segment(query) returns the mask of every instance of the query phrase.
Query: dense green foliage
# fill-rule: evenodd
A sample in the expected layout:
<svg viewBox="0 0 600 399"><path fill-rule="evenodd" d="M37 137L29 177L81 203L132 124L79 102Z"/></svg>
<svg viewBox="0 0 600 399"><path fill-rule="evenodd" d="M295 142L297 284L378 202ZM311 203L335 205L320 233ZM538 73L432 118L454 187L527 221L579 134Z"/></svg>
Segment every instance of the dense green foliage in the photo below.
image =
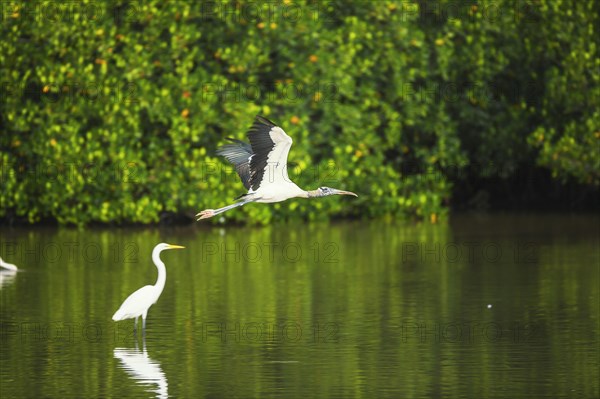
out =
<svg viewBox="0 0 600 399"><path fill-rule="evenodd" d="M60 223L119 222L152 223L170 215L192 215L201 209L221 207L245 191L230 167L213 154L227 135L242 139L256 114L262 114L280 124L295 140L289 159L296 164L289 175L302 187L310 189L325 185L359 192L360 199L334 198L311 201L297 200L269 206L247 206L227 215L234 220L268 223L272 217L309 219L330 216L405 216L435 221L446 213L457 171L470 170L469 174L512 173L523 163L549 169L558 180L600 186L600 79L598 49L599 2L561 0L480 2L476 5L450 1L428 2L321 2L284 0L275 2L108 2L3 4L0 49L2 92L0 107L1 219L57 219Z"/></svg>

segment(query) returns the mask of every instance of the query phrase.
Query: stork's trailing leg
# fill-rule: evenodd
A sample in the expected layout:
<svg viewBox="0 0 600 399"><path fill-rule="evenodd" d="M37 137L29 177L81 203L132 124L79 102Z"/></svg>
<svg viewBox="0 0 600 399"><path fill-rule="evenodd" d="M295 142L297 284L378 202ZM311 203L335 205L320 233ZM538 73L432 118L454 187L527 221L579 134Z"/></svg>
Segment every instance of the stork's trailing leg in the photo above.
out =
<svg viewBox="0 0 600 399"><path fill-rule="evenodd" d="M202 211L197 214L198 220L210 218L229 210L238 207L245 205L246 203L253 202L260 198L256 198L252 199L243 200L238 202L215 210L211 209L207 209Z"/></svg>

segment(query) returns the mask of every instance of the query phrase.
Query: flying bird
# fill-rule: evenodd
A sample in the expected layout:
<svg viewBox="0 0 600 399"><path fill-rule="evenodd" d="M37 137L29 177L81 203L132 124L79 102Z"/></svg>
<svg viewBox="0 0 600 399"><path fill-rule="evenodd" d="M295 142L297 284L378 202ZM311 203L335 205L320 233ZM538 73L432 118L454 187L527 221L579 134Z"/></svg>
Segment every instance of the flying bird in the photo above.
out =
<svg viewBox="0 0 600 399"><path fill-rule="evenodd" d="M158 277L155 285L147 285L139 289L130 295L112 317L113 322L133 318L135 318L134 331L137 331L137 325L138 317L142 315L143 324L142 328L145 333L146 319L148 310L159 298L164 288L166 279L166 271L164 263L160 260L160 254L163 250L174 249L181 249L186 247L176 245L172 245L164 243L160 243L153 248L152 259L158 270Z"/></svg>
<svg viewBox="0 0 600 399"><path fill-rule="evenodd" d="M334 195L350 195L358 197L356 193L327 187L321 187L315 190L303 190L290 180L287 171L287 159L293 141L281 128L262 116L257 115L253 124L247 134L250 144L231 138L227 139L233 143L222 146L217 150L217 154L222 156L233 165L248 192L235 199L236 203L217 209L207 209L197 214L198 220L209 218L234 208L239 207L251 202L268 203L281 202L291 198L316 198Z"/></svg>

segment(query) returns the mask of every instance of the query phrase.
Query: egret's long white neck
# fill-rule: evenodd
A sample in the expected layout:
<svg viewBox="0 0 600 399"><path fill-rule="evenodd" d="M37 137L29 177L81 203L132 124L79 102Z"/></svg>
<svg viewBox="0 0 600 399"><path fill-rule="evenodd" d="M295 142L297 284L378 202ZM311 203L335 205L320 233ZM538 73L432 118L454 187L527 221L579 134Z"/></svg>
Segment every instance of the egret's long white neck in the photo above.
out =
<svg viewBox="0 0 600 399"><path fill-rule="evenodd" d="M155 285L159 290L161 293L165 285L166 279L166 271L164 263L161 261L160 257L161 249L154 248L152 255L152 259L158 270L158 276L157 281Z"/></svg>

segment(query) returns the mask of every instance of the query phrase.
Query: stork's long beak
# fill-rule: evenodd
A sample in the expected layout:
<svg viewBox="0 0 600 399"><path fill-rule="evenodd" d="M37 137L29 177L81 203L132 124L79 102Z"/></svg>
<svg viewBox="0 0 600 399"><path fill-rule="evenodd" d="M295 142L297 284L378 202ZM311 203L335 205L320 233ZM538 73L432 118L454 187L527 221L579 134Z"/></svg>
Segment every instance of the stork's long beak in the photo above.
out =
<svg viewBox="0 0 600 399"><path fill-rule="evenodd" d="M168 249L182 249L186 248L184 246L176 245L170 245L170 243Z"/></svg>
<svg viewBox="0 0 600 399"><path fill-rule="evenodd" d="M358 197L358 195L354 193L349 191L339 190L336 189L334 193L334 194L341 195L351 195L357 197Z"/></svg>

